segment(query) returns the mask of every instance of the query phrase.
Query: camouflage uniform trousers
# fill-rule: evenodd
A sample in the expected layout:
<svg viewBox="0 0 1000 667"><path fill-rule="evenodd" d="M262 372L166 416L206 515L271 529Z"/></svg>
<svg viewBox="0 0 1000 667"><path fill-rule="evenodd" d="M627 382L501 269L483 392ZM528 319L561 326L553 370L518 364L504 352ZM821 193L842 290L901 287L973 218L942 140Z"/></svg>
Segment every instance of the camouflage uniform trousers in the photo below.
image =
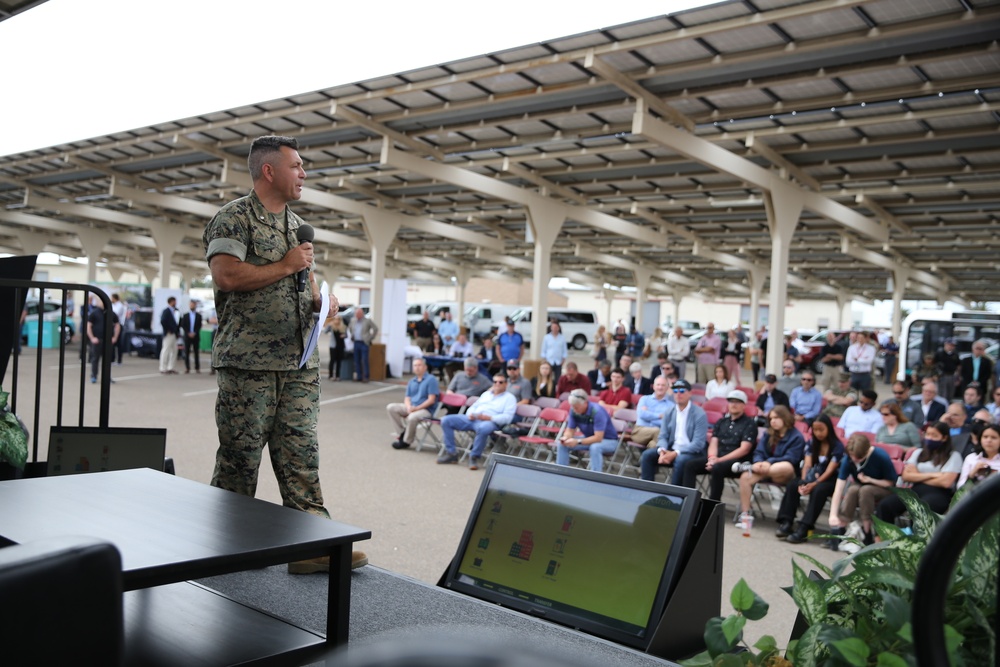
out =
<svg viewBox="0 0 1000 667"><path fill-rule="evenodd" d="M263 448L266 444L284 505L330 519L324 506L318 471L319 458L317 436L318 405L320 389L318 368L284 371L254 371L223 367L217 369L219 389L216 406L216 418L220 443L211 485L253 497L256 489Z"/></svg>

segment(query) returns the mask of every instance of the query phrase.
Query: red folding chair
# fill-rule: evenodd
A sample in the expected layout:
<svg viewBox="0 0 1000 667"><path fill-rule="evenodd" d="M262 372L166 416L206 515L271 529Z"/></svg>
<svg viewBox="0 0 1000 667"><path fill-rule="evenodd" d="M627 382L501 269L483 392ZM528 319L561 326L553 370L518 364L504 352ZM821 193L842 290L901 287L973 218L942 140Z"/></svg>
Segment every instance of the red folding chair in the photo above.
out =
<svg viewBox="0 0 1000 667"><path fill-rule="evenodd" d="M522 446L521 455L526 454L530 450L533 454L532 458L537 459L544 453L547 461L551 461L554 456L554 447L558 446L557 441L567 427L569 414L567 410L552 408L545 408L539 415L539 419L533 435L522 436L518 439Z"/></svg>
<svg viewBox="0 0 1000 667"><path fill-rule="evenodd" d="M460 394L443 394L438 409L431 417L424 419L419 423L415 445L415 451L421 451L424 447L432 448L439 453L443 447L443 441L433 430L434 425L440 426L441 420L448 412L447 407L458 408L460 413L465 410L467 397ZM428 439L432 441L433 445L427 443Z"/></svg>

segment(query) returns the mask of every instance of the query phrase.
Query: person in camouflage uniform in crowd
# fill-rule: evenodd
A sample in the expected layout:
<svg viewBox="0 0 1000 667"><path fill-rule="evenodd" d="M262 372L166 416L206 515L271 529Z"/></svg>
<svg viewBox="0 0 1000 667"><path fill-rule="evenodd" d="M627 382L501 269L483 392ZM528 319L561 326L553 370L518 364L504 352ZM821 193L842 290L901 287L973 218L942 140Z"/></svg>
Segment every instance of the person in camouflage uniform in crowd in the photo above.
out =
<svg viewBox="0 0 1000 667"><path fill-rule="evenodd" d="M318 472L319 459L317 433L320 385L318 352L314 352L300 369L300 361L322 299L314 274L309 271L309 286L303 293L296 290L297 273L313 266L313 243L298 243L297 232L304 221L287 207L288 201L299 200L306 175L295 138L266 136L253 141L248 163L254 187L250 194L225 205L207 225L203 238L215 288L218 323L211 363L218 375L216 415L220 441L211 485L254 497L263 447L267 445L284 505L327 518ZM290 563L289 572L327 571L328 559ZM360 552L354 552L354 567L366 564L367 558ZM336 309L337 301L331 295L331 308Z"/></svg>

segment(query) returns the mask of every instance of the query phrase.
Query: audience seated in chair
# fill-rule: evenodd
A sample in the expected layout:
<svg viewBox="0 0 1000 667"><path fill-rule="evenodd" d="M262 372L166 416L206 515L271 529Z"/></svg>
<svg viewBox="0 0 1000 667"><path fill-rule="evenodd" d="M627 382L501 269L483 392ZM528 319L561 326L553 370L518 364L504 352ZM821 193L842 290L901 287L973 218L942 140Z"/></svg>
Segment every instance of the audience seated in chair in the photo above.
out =
<svg viewBox="0 0 1000 667"><path fill-rule="evenodd" d="M746 415L747 396L742 390L732 390L727 397L727 414L715 423L705 456L692 458L685 467L683 485L693 488L696 484L696 476L704 474L710 474L709 498L716 501L721 500L725 479L739 477L741 473L734 470L734 464L750 461L757 436L757 427L754 419Z"/></svg>
<svg viewBox="0 0 1000 667"><path fill-rule="evenodd" d="M386 410L399 436L392 444L393 449L409 448L413 443L417 427L422 420L429 418L434 414L441 394L437 378L427 372L426 362L421 358L416 358L412 361L414 376L408 383L403 403L391 403L387 405Z"/></svg>
<svg viewBox="0 0 1000 667"><path fill-rule="evenodd" d="M842 535L858 509L861 525L867 541L872 539L871 527L876 505L882 500L892 494L892 490L896 485L898 475L891 459L885 451L877 448L864 435L856 434L848 438L845 448L847 455L841 463L831 503L829 522L833 533ZM850 477L855 481L848 488L847 483ZM836 541L831 541L830 546L836 548Z"/></svg>
<svg viewBox="0 0 1000 667"><path fill-rule="evenodd" d="M843 445L837 437L829 415L820 415L812 424L810 441L806 444L801 474L788 482L778 515L778 529L775 535L797 545L807 540L835 488L837 473L846 453ZM807 506L797 527L792 530L801 497L808 497Z"/></svg>
<svg viewBox="0 0 1000 667"><path fill-rule="evenodd" d="M752 516L751 503L754 485L765 481L781 485L786 484L796 476L802 461L805 445L804 437L794 426L794 419L789 409L784 406L776 406L768 415L768 429L762 434L753 454L751 463L737 464L742 472L739 483L740 489L740 510L736 516L748 515Z"/></svg>
<svg viewBox="0 0 1000 667"><path fill-rule="evenodd" d="M685 380L678 380L671 385L676 404L668 408L663 417L656 447L647 449L640 458L641 479L654 480L658 466L673 466L673 471L670 483L679 486L683 484L685 468L689 461L702 458L707 447L707 418L703 409L690 400L691 384Z"/></svg>

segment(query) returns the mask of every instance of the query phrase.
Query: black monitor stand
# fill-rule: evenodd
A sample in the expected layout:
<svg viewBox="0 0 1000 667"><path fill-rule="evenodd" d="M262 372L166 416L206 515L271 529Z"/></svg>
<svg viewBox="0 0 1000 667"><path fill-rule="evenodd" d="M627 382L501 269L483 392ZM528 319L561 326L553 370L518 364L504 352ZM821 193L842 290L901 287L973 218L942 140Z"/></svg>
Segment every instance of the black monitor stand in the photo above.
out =
<svg viewBox="0 0 1000 667"><path fill-rule="evenodd" d="M706 624L710 619L721 615L724 526L724 503L702 498L700 511L695 520L688 542L687 557L660 621L650 639L646 652L670 660L680 660L705 650L704 633Z"/></svg>
<svg viewBox="0 0 1000 667"><path fill-rule="evenodd" d="M701 498L699 511L692 526L682 570L662 616L644 651L652 655L674 661L686 658L705 650L704 635L705 626L710 619L721 615L723 553L724 535L724 503ZM444 587L449 567L438 580L438 586ZM536 619L542 623L550 622L543 619Z"/></svg>

